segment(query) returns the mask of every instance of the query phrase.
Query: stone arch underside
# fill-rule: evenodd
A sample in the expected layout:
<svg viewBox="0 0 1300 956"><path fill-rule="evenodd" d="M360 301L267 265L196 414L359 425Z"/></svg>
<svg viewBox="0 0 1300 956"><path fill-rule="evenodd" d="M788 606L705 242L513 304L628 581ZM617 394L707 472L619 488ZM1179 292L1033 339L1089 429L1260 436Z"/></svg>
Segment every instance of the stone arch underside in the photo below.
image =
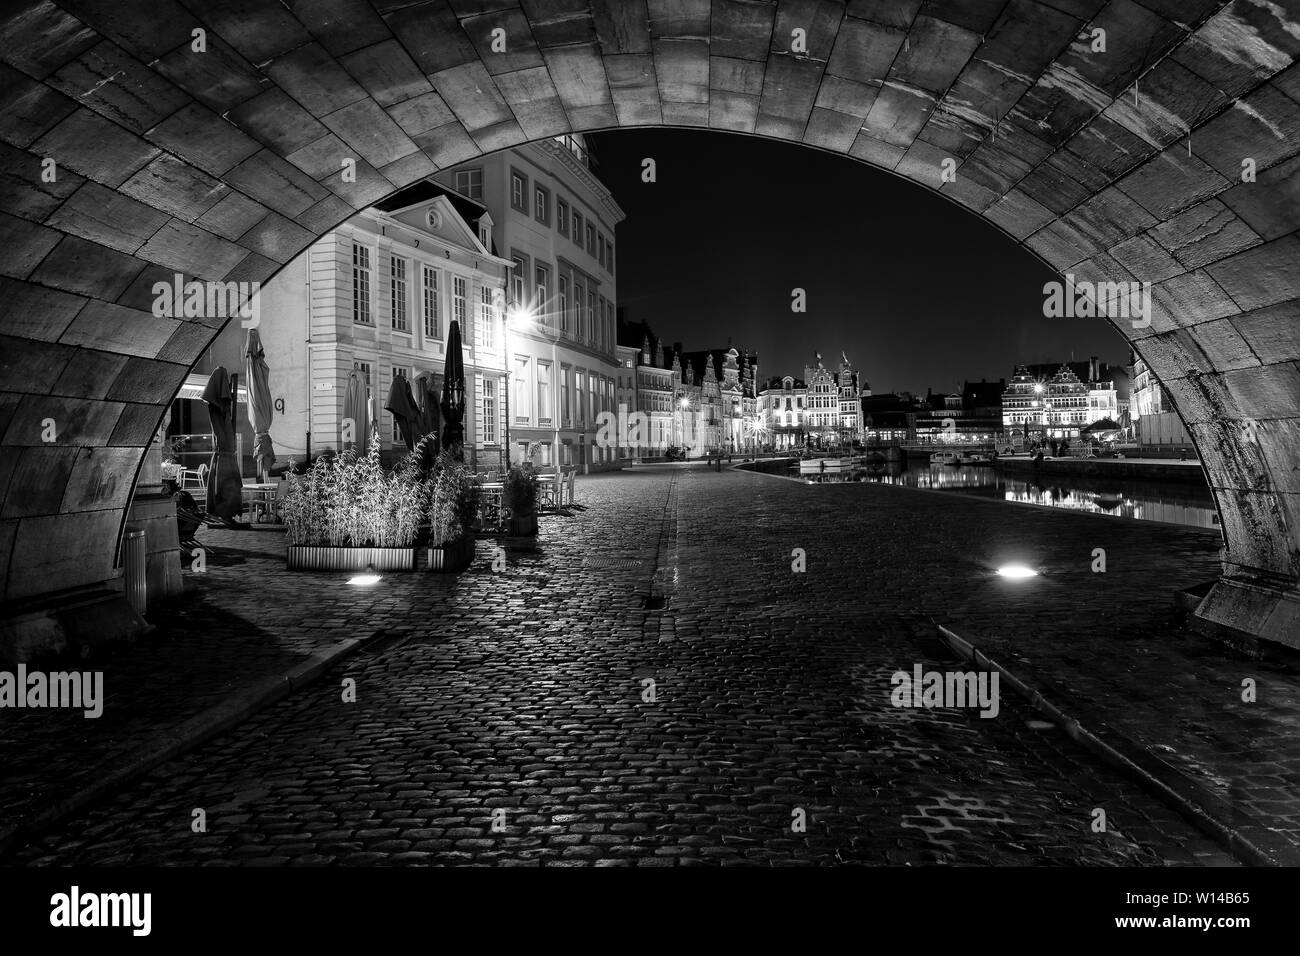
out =
<svg viewBox="0 0 1300 956"><path fill-rule="evenodd" d="M264 281L326 230L404 185L477 155L570 131L666 125L759 134L845 154L941 191L1077 280L1152 282L1153 320L1146 329L1116 321L1171 394L1198 445L1224 521L1223 575L1199 614L1257 635L1282 639L1300 627L1300 234L1300 0L848 0L448 0L24 0L0 16L0 435L0 578L8 605L114 579L118 540L142 453L187 372L218 332L222 320L154 318L151 284L173 277ZM355 183L339 176L342 157L357 158ZM955 160L956 181L941 181L944 159ZM43 420L58 422L57 439L42 440ZM494 29L504 29L505 53L491 50ZM55 182L41 179L45 159L56 162Z"/></svg>

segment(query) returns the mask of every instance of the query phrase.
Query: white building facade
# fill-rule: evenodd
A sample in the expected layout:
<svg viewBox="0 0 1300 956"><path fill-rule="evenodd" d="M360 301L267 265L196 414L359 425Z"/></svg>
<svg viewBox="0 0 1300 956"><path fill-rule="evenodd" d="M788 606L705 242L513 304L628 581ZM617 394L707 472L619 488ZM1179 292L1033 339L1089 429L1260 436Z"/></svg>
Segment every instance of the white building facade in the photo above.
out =
<svg viewBox="0 0 1300 956"><path fill-rule="evenodd" d="M506 297L506 349L510 386L504 398L509 407L506 422L512 461L529 457L538 466L575 465L585 469L617 466L621 452L596 440L601 412L616 412L619 365L616 348L615 228L626 216L593 172L583 137L568 135L485 156L439 174L435 179L466 197L483 202L491 214L496 252L512 266Z"/></svg>
<svg viewBox="0 0 1300 956"><path fill-rule="evenodd" d="M417 184L362 212L316 241L261 289L259 331L269 369L269 384L275 410L270 430L278 464L343 448L343 406L349 372L359 370L368 384L372 434L389 459L407 451L393 415L384 409L394 377L402 374L413 386L420 375L430 375L441 386L446 357L447 334L453 319L460 323L467 390L465 452L467 461L480 467L496 468L503 454L505 361L502 308L511 262L490 253L492 224L485 208L430 184ZM219 364L242 377L244 330L232 320L197 367L191 389L201 390L201 379Z"/></svg>

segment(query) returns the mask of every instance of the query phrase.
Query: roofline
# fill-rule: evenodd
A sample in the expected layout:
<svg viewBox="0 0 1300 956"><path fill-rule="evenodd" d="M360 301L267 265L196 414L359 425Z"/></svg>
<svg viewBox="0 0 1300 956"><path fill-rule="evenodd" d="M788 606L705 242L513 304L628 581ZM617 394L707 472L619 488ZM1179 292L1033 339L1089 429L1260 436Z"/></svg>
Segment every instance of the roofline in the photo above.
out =
<svg viewBox="0 0 1300 956"><path fill-rule="evenodd" d="M588 168L572 155L571 151L557 143L550 137L528 144L546 156L559 156L562 162L594 193L599 201L609 212L613 221L612 225L616 226L627 218L626 213L613 197L608 187Z"/></svg>
<svg viewBox="0 0 1300 956"><path fill-rule="evenodd" d="M394 220L393 214L371 206L362 210L354 216L369 219L377 223L386 225L390 223L395 227L449 245L454 245L433 233L418 229L407 223ZM513 261L493 254L489 251L464 250L476 257L502 266L513 267ZM447 203L463 224L464 220L447 197L442 195L403 207L395 212L406 211L424 204L432 203L441 200ZM479 244L479 240L471 225L465 223L475 242Z"/></svg>

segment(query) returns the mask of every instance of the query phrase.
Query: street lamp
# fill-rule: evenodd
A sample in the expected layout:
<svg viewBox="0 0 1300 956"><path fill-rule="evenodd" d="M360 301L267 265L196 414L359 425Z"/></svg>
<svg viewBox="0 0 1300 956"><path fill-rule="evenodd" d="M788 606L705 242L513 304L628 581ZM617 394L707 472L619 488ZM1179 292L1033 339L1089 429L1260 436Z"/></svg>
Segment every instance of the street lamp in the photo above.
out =
<svg viewBox="0 0 1300 956"><path fill-rule="evenodd" d="M685 415L686 411L690 406L690 401L688 397L682 397L679 402L681 413L681 422L680 431L683 445L685 441ZM677 447L678 416L674 415L673 421L674 427L674 446Z"/></svg>

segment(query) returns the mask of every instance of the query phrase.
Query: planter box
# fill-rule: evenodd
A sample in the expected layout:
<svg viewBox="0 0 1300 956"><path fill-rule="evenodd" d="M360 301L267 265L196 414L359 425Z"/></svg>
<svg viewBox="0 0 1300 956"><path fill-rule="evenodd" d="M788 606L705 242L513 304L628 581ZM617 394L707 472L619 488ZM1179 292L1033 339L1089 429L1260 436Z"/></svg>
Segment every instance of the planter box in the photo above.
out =
<svg viewBox="0 0 1300 956"><path fill-rule="evenodd" d="M289 570L329 570L362 571L371 565L377 571L410 571L416 569L416 551L415 547L403 548L348 547L317 546L288 546L287 551L287 566Z"/></svg>
<svg viewBox="0 0 1300 956"><path fill-rule="evenodd" d="M461 571L469 566L475 555L475 537L471 534L466 534L452 542L439 546L430 545L427 549L427 572L453 573Z"/></svg>
<svg viewBox="0 0 1300 956"><path fill-rule="evenodd" d="M523 516L510 516L509 521L509 535L514 536L536 536L538 532L538 523L537 514Z"/></svg>

